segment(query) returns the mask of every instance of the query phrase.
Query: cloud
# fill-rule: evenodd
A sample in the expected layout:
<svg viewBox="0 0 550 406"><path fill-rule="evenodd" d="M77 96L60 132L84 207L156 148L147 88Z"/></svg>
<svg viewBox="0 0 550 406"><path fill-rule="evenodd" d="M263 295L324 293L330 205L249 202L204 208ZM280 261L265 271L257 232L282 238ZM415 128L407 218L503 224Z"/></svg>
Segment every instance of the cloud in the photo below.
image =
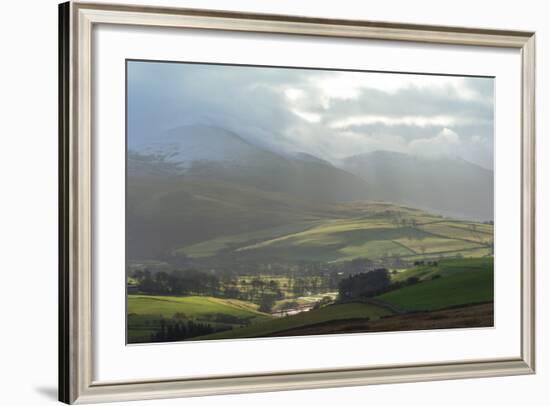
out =
<svg viewBox="0 0 550 406"><path fill-rule="evenodd" d="M436 126L449 126L458 124L459 122L455 117L451 116L397 116L399 117L391 116L363 115L365 116L352 116L329 124L331 128L348 128L353 126L364 125L380 124L391 127L396 126L415 126L419 127Z"/></svg>
<svg viewBox="0 0 550 406"><path fill-rule="evenodd" d="M345 156L378 150L387 150L418 154L455 154L486 167L492 167L493 152L494 79L386 73L349 72L176 63L130 62L128 68L128 126L130 146L148 142L171 128L182 125L199 123L220 125L234 131L254 143L287 152L307 152L328 160L335 161Z"/></svg>
<svg viewBox="0 0 550 406"><path fill-rule="evenodd" d="M459 135L449 128L444 128L443 130L433 137L429 138L424 138L413 140L409 145L411 151L424 155L446 155L451 153L457 149L460 146L461 142Z"/></svg>

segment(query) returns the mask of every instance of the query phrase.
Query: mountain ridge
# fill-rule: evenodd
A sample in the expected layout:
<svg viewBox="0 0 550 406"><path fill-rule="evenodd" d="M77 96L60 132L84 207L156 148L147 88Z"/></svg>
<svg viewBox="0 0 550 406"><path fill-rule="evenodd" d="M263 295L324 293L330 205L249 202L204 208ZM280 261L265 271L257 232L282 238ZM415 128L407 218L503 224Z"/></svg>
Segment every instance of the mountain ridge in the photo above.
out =
<svg viewBox="0 0 550 406"><path fill-rule="evenodd" d="M306 201L340 203L364 200L386 201L409 206L456 218L487 221L493 219L493 171L460 158L443 156L431 157L381 150L349 156L333 163L303 151L281 154L250 142L234 132L220 127L205 125L188 125L174 128L164 133L156 141L131 150L128 155L128 176L144 177L155 176L188 176L208 182L224 182L228 184L241 185L264 192L282 193Z"/></svg>
<svg viewBox="0 0 550 406"><path fill-rule="evenodd" d="M376 151L371 153L354 155L340 161L340 167L364 179L370 187L370 195L375 198L416 207L456 218L487 221L493 219L493 190L494 186L493 171L460 158L434 157L426 157L389 151Z"/></svg>

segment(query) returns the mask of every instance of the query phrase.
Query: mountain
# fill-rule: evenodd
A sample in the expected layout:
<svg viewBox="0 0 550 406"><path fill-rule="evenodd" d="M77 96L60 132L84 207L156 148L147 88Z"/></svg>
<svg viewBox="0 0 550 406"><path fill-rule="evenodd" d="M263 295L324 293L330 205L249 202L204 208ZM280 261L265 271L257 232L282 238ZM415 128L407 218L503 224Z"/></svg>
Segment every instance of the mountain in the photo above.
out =
<svg viewBox="0 0 550 406"><path fill-rule="evenodd" d="M194 125L175 128L159 136L154 143L143 145L129 154L128 171L131 176L147 170L162 173L168 172L177 175L199 178L205 181L233 183L259 189L262 191L288 194L293 197L309 201L333 202L343 202L368 199L366 182L359 177L334 166L326 161L302 153L291 156L283 156L250 143L231 131L215 127Z"/></svg>
<svg viewBox="0 0 550 406"><path fill-rule="evenodd" d="M493 172L459 158L449 157L424 157L386 151L377 151L371 153L356 155L343 159L339 166L343 169L364 179L369 186L369 194L372 198L412 206L444 215L458 218L476 220L493 220Z"/></svg>
<svg viewBox="0 0 550 406"><path fill-rule="evenodd" d="M202 125L190 125L175 128L162 133L153 141L139 145L132 149L137 154L150 157L157 162L172 164L177 168L185 170L197 162L214 162L238 165L245 164L261 165L265 160L269 161L274 158L274 154L251 144L233 132L218 127Z"/></svg>
<svg viewBox="0 0 550 406"><path fill-rule="evenodd" d="M128 153L127 166L127 246L129 258L161 257L175 248L212 238L299 222L321 219L339 218L348 209L340 207L340 203L367 199L368 186L364 180L329 163L307 155L283 156L250 143L230 131L208 126L188 126L177 128L159 136L154 143L137 147Z"/></svg>
<svg viewBox="0 0 550 406"><path fill-rule="evenodd" d="M249 142L233 132L212 126L196 125L175 128L155 138L154 142L137 146L127 153L127 197L126 214L127 254L129 258L165 258L179 248L212 239L243 233L251 233L270 228L361 216L354 201L379 200L424 209L431 212L457 218L489 220L493 219L493 172L462 160L451 158L425 158L390 152L377 152L349 157L335 165L311 155L299 152L282 155Z"/></svg>

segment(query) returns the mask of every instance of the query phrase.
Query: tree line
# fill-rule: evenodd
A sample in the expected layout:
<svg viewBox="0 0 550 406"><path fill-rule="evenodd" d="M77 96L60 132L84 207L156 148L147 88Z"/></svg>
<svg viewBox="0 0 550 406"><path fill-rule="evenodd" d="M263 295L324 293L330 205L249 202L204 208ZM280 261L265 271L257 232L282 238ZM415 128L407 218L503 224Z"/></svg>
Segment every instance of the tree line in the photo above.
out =
<svg viewBox="0 0 550 406"><path fill-rule="evenodd" d="M175 271L168 272L164 271L159 271L154 274L147 270L144 271L138 270L133 273L133 278L136 280L139 291L143 293L163 295L193 295L191 294L218 296L220 292L220 282L217 277L197 270Z"/></svg>
<svg viewBox="0 0 550 406"><path fill-rule="evenodd" d="M259 310L263 312L270 312L275 302L285 297L276 280L264 281L259 278L253 278L243 291L237 288L233 282L221 282L217 276L196 270L174 271L169 272L159 271L154 274L147 270L137 270L132 273L139 293L154 295L175 295L179 296L204 295L250 301L259 305Z"/></svg>
<svg viewBox="0 0 550 406"><path fill-rule="evenodd" d="M413 285L420 282L419 278L415 277L410 277L403 281L392 282L390 272L384 268L380 268L372 271L355 274L342 279L339 286L339 301L348 301L361 298L372 297L407 286ZM439 277L441 275L435 275Z"/></svg>
<svg viewBox="0 0 550 406"><path fill-rule="evenodd" d="M197 322L193 321L168 323L164 320L161 320L159 330L151 335L151 342L162 342L179 341L200 336L211 334L217 332L226 330L231 328L225 328L221 329L212 327L210 324Z"/></svg>

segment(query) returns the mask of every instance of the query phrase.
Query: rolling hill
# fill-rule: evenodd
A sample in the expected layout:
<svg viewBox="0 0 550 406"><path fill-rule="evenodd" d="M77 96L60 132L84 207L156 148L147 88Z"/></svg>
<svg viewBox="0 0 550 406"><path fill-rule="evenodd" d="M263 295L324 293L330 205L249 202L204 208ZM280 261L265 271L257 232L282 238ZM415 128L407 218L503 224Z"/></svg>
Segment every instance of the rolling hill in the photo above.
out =
<svg viewBox="0 0 550 406"><path fill-rule="evenodd" d="M207 322L213 325L220 324L232 326L232 323L227 323L228 315L235 326L239 326L243 323L257 322L270 319L270 315L257 311L257 306L251 303L232 299L217 298L206 296L188 296L184 297L166 296L128 295L127 309L128 313L128 339L129 343L148 342L152 333L156 332L159 320L192 320L202 322ZM221 315L226 316L221 323L217 321Z"/></svg>
<svg viewBox="0 0 550 406"><path fill-rule="evenodd" d="M452 272L443 273L442 277L429 280L380 295L376 298L409 311L430 311L468 304L492 302L494 293L494 281L492 261L474 269L468 269L467 265Z"/></svg>
<svg viewBox="0 0 550 406"><path fill-rule="evenodd" d="M154 143L140 146L129 154L128 171L129 177L133 177L135 172L132 158L141 157L141 173L145 174L143 157L148 157L151 173L159 172L156 164L172 169L173 174L200 179L205 182L212 181L238 185L271 193L282 193L301 200L319 202L344 202L368 198L366 182L359 177L334 166L327 162L307 154L281 155L250 143L231 131L215 127L194 125L175 128L159 136Z"/></svg>
<svg viewBox="0 0 550 406"><path fill-rule="evenodd" d="M385 293L374 298L333 304L285 317L274 317L269 314L259 312L256 304L239 300L201 296L185 296L181 297L167 296L128 295L128 339L130 343L147 342L158 329L161 319L169 323L183 320L201 322L225 329L219 332L189 339L194 340L224 339L311 334L328 334L338 332L381 331L401 329L422 329L492 325L492 303L494 291L493 258L444 259L435 265L421 265L391 275L395 283L414 276L421 282Z"/></svg>
<svg viewBox="0 0 550 406"><path fill-rule="evenodd" d="M176 251L195 258L203 258L231 252L245 259L299 261L304 260L333 262L348 261L357 258L365 258L398 257L410 260L422 259L426 256L436 258L460 255L466 257L483 257L491 254L492 226L479 224L472 230L472 224L430 215L424 212L390 204L376 203L355 204L355 217L319 220L295 224L291 227L280 227L216 238L195 244L184 246ZM365 212L360 215L359 206Z"/></svg>
<svg viewBox="0 0 550 406"><path fill-rule="evenodd" d="M377 151L370 153L352 156L342 160L340 166L344 169L364 179L369 186L369 194L375 199L421 208L425 210L456 218L475 220L493 220L493 172L464 160L452 157L424 157L386 151Z"/></svg>
<svg viewBox="0 0 550 406"><path fill-rule="evenodd" d="M366 183L358 177L333 166L324 161L312 159L308 156L284 157L250 144L228 131L210 128L185 127L173 131L166 136L165 144L148 146L128 154L126 223L127 227L127 253L129 258L162 258L182 246L225 236L294 224L349 216L352 211L340 203L366 198Z"/></svg>
<svg viewBox="0 0 550 406"><path fill-rule="evenodd" d="M432 212L460 217L492 219L492 172L463 161L448 159L433 160L388 152L381 152L347 158L338 167L311 155L300 153L282 155L251 143L232 132L221 128L195 125L175 128L156 138L154 143L139 146L128 153L126 215L127 258L169 260L174 254L206 259L226 250L250 258L278 258L292 260L312 260L339 261L365 256L376 257L391 255L412 257L426 254L446 256L464 252L477 256L486 255L492 238L492 226L476 225L475 239L467 222L443 222L443 217L410 207L424 207ZM415 225L398 223L415 218ZM394 201L396 205L373 200Z"/></svg>
<svg viewBox="0 0 550 406"><path fill-rule="evenodd" d="M415 277L422 281L434 279L434 276L439 275L440 277L449 276L466 271L482 271L486 270L493 271L493 257L481 257L478 258L447 259L437 262L437 265L419 265L412 268L401 271L396 274L392 275L392 280L397 282L405 280L410 277Z"/></svg>
<svg viewBox="0 0 550 406"><path fill-rule="evenodd" d="M346 304L331 305L323 308L302 313L292 316L262 321L252 324L252 325L201 337L194 339L224 339L254 337L261 337L290 329L302 327L330 321L349 319L363 319L376 320L383 316L391 314L388 310L368 303L348 303Z"/></svg>

